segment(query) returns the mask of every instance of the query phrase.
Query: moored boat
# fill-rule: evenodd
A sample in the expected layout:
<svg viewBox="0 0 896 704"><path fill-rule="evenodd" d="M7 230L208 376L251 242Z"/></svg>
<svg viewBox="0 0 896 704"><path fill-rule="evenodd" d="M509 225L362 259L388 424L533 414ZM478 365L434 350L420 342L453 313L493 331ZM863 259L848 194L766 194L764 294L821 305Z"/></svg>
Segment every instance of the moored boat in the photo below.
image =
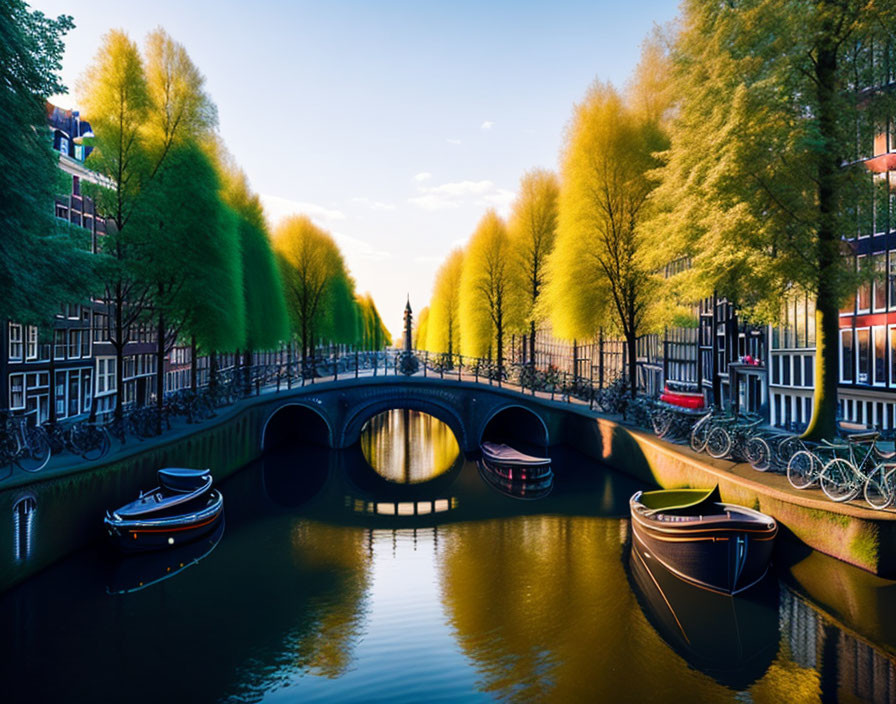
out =
<svg viewBox="0 0 896 704"><path fill-rule="evenodd" d="M759 581L766 574L778 526L773 518L747 507L722 502L717 487L710 490L679 489L637 492L630 499L633 538L645 554L656 560L681 579L714 592L731 595L744 591Z"/></svg>
<svg viewBox="0 0 896 704"><path fill-rule="evenodd" d="M479 465L480 474L487 483L499 492L512 498L530 500L544 498L553 491L554 477L552 472L534 479L511 479L500 473L483 460Z"/></svg>
<svg viewBox="0 0 896 704"><path fill-rule="evenodd" d="M212 489L212 478L209 470L159 470L160 486L148 492L142 492L137 499L107 514L104 520L108 533L121 549L129 552L158 549L191 541L213 530L223 513L223 497L219 491Z"/></svg>
<svg viewBox="0 0 896 704"><path fill-rule="evenodd" d="M511 481L526 480L533 480L553 477L550 458L533 456L521 452L505 444L483 441L480 446L482 462L497 475Z"/></svg>

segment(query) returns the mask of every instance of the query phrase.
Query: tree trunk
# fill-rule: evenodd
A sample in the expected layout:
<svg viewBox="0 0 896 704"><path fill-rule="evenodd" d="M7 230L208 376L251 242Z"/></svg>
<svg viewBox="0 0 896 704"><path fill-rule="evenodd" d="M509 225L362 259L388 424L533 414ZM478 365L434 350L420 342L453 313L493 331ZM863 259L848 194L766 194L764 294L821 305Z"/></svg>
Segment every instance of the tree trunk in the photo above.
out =
<svg viewBox="0 0 896 704"><path fill-rule="evenodd" d="M251 350L247 348L244 352L243 356L244 378L244 388L247 396L251 395L251 383L252 357L253 354Z"/></svg>
<svg viewBox="0 0 896 704"><path fill-rule="evenodd" d="M166 347L166 331L164 323L164 315L160 313L158 317L157 326L157 346L156 355L157 359L156 384L156 407L158 412L156 416L156 434L161 436L162 430L162 411L164 400L164 387L165 375L164 366Z"/></svg>
<svg viewBox="0 0 896 704"><path fill-rule="evenodd" d="M535 322L533 319L530 324L529 349L529 361L533 368L535 367L535 363L536 335L536 329Z"/></svg>
<svg viewBox="0 0 896 704"><path fill-rule="evenodd" d="M124 366L124 351L125 347L122 314L121 298L119 293L119 297L116 303L115 321L116 333L116 337L114 345L116 354L116 399L114 415L116 421L120 422L123 418L123 404L124 382L123 376Z"/></svg>
<svg viewBox="0 0 896 704"><path fill-rule="evenodd" d="M637 337L633 332L626 335L626 342L628 353L627 363L631 397L635 398L637 394Z"/></svg>
<svg viewBox="0 0 896 704"><path fill-rule="evenodd" d="M208 387L210 391L214 391L217 386L217 370L218 364L216 351L211 351L209 354L209 378Z"/></svg>
<svg viewBox="0 0 896 704"><path fill-rule="evenodd" d="M198 388L198 372L197 343L195 335L191 339L191 391L195 393Z"/></svg>
<svg viewBox="0 0 896 704"><path fill-rule="evenodd" d="M837 134L835 101L837 58L832 39L831 21L826 19L815 68L818 97L818 126L823 142L818 148L817 172L819 213L818 249L816 255L819 269L816 308L816 336L815 381L812 419L803 437L810 440L832 439L838 435L836 418L837 414L839 359L839 301L837 281L842 261L836 229L838 160L835 149Z"/></svg>

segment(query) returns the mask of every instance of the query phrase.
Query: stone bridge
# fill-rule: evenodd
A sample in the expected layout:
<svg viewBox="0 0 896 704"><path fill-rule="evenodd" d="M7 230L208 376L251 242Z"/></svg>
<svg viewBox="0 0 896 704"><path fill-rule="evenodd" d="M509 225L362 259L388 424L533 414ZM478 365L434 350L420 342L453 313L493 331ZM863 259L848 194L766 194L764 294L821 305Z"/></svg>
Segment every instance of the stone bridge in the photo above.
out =
<svg viewBox="0 0 896 704"><path fill-rule="evenodd" d="M530 400L519 392L481 384L437 378L391 376L341 380L320 385L307 386L280 393L264 404L264 412L257 415L261 449L269 449L299 440L312 441L334 448L346 448L357 442L364 423L374 415L390 409L411 409L427 413L445 422L453 431L462 450L467 453L477 450L482 439L511 440L533 447L545 447L560 441L560 418L555 418L543 401Z"/></svg>

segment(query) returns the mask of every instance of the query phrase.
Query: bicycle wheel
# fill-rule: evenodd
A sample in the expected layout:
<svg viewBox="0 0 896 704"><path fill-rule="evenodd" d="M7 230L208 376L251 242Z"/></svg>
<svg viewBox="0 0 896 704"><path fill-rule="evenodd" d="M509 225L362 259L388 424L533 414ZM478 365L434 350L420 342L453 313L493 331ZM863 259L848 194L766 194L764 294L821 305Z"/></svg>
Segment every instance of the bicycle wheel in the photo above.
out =
<svg viewBox="0 0 896 704"><path fill-rule="evenodd" d="M668 434L672 424L672 418L671 414L665 411L657 411L651 414L651 420L655 434L660 438L662 438Z"/></svg>
<svg viewBox="0 0 896 704"><path fill-rule="evenodd" d="M867 503L873 508L879 510L883 510L893 502L894 496L894 468L883 465L878 465L870 474L864 486L864 497Z"/></svg>
<svg viewBox="0 0 896 704"><path fill-rule="evenodd" d="M800 450L791 457L787 465L787 476L788 480L793 487L797 489L804 489L812 485L816 481L818 473L820 469L820 462L814 454L806 450Z"/></svg>
<svg viewBox="0 0 896 704"><path fill-rule="evenodd" d="M764 472L770 468L771 464L771 448L765 439L761 437L753 437L748 440L745 446L745 453L747 460L755 470Z"/></svg>
<svg viewBox="0 0 896 704"><path fill-rule="evenodd" d="M691 430L689 442L691 449L697 452L702 452L706 447L707 439L709 434L710 424L709 419L701 419Z"/></svg>
<svg viewBox="0 0 896 704"><path fill-rule="evenodd" d="M111 440L107 431L103 428L98 428L94 426L88 426L81 434L79 441L79 452L83 459L90 461L97 460L103 457L109 452L111 445Z"/></svg>
<svg viewBox="0 0 896 704"><path fill-rule="evenodd" d="M712 458L721 459L727 457L731 451L732 445L732 440L730 435L727 430L721 427L716 427L709 432L706 443L706 451Z"/></svg>
<svg viewBox="0 0 896 704"><path fill-rule="evenodd" d="M51 454L50 444L46 431L38 427L27 427L24 431L25 446L21 450L17 458L18 465L25 471L36 472L44 468L49 461Z"/></svg>
<svg viewBox="0 0 896 704"><path fill-rule="evenodd" d="M836 502L843 502L851 500L859 494L861 487L857 480L858 475L854 466L848 461L842 458L835 458L826 464L819 476L819 480L822 490L829 499Z"/></svg>

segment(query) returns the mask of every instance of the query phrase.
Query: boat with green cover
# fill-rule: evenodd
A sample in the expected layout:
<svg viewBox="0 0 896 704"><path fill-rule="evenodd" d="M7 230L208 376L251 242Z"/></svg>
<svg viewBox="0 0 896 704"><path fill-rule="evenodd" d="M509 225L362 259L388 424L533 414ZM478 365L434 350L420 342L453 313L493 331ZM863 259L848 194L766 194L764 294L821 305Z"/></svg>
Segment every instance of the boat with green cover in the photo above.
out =
<svg viewBox="0 0 896 704"><path fill-rule="evenodd" d="M767 571L778 526L772 517L746 507L722 502L717 486L709 490L679 489L638 492L631 497L630 504L634 549L649 559L658 561L679 578L700 587L724 594L732 595L747 589L762 579Z"/></svg>

